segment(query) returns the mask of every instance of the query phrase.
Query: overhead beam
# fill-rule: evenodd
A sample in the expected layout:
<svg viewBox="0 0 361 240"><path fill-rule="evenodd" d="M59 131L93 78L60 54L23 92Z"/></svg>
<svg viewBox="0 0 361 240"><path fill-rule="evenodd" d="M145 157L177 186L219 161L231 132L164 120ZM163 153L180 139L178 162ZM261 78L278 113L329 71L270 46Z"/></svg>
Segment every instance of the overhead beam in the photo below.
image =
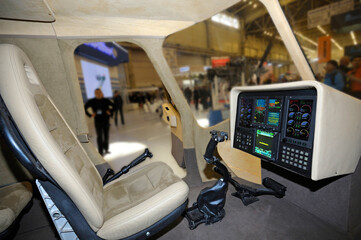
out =
<svg viewBox="0 0 361 240"><path fill-rule="evenodd" d="M243 15L242 13L240 14L243 19L245 20L245 24L252 22L257 19L265 15L266 14L268 14L268 12L265 7L258 7L257 10L252 9L252 11L247 11L248 13ZM291 3L297 1L295 0L280 0L279 2L281 6L283 6Z"/></svg>

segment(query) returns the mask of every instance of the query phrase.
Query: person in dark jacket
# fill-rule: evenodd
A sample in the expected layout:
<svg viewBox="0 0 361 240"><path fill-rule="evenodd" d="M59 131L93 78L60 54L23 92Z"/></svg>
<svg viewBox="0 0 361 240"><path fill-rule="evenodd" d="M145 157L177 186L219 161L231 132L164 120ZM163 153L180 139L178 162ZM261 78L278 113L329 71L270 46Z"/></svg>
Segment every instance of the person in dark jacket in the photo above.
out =
<svg viewBox="0 0 361 240"><path fill-rule="evenodd" d="M118 126L118 111L119 111L121 119L121 121L122 125L126 124L124 123L123 108L122 110L123 105L123 101L121 96L120 95L118 90L116 90L115 89L113 98L114 106L114 121L116 126Z"/></svg>
<svg viewBox="0 0 361 240"><path fill-rule="evenodd" d="M114 107L113 103L108 99L104 98L103 93L98 87L95 91L95 98L88 100L85 105L85 112L88 117L94 117L95 129L96 129L97 139L98 151L103 157L105 153L109 153L108 149L109 143L109 119L112 114ZM88 110L90 107L92 110L92 114L89 113Z"/></svg>
<svg viewBox="0 0 361 240"><path fill-rule="evenodd" d="M331 60L327 62L325 69L326 69L326 73L324 81L324 83L338 90L343 91L345 84L343 76L341 71L338 70L338 65L336 61L335 60Z"/></svg>
<svg viewBox="0 0 361 240"><path fill-rule="evenodd" d="M210 92L208 88L206 87L208 86L203 86L200 91L200 101L203 107L203 110L207 110L209 106L210 94Z"/></svg>
<svg viewBox="0 0 361 240"><path fill-rule="evenodd" d="M348 67L349 63L350 63L350 58L348 56L344 56L340 59L339 63L339 67L337 68L344 74L346 74L352 69Z"/></svg>
<svg viewBox="0 0 361 240"><path fill-rule="evenodd" d="M194 89L193 94L193 98L195 106L195 109L198 110L199 101L200 97L200 92L198 87L197 85Z"/></svg>
<svg viewBox="0 0 361 240"><path fill-rule="evenodd" d="M184 91L184 95L189 105L191 104L192 94L192 92L190 88L188 86Z"/></svg>

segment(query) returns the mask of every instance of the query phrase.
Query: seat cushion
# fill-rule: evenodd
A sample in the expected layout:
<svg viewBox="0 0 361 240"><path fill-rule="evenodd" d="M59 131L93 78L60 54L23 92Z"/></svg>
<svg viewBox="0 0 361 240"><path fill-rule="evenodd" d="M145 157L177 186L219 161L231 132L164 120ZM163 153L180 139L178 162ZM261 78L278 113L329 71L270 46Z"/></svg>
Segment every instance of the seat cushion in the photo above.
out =
<svg viewBox="0 0 361 240"><path fill-rule="evenodd" d="M119 239L127 237L149 227L173 211L187 200L189 188L180 178L178 178L166 164L159 162L148 165L132 173L129 173L111 183L107 184L104 188L104 197L103 201L104 205L103 209L105 222L97 233L98 236L105 239Z"/></svg>
<svg viewBox="0 0 361 240"><path fill-rule="evenodd" d="M20 182L0 188L0 232L2 232L8 228L20 213L26 206L32 198L32 185L28 182Z"/></svg>
<svg viewBox="0 0 361 240"><path fill-rule="evenodd" d="M13 223L15 219L15 215L13 211L9 208L4 208L6 209L0 209L0 233L4 231Z"/></svg>

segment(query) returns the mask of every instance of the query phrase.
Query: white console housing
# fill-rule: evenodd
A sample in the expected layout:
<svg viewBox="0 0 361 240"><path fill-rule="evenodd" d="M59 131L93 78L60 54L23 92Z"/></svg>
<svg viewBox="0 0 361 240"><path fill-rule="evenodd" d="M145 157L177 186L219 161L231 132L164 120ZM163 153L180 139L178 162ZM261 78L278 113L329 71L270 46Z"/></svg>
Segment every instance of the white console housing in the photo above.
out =
<svg viewBox="0 0 361 240"><path fill-rule="evenodd" d="M357 99L325 85L316 81L310 80L308 81L301 81L289 83L241 87L234 87L231 92L231 109L230 116L231 120L230 129L230 135L232 139L232 147L234 147L234 141L236 124L238 97L240 93L253 92L271 93L277 91L303 90L312 89L316 90L317 96L316 108L314 128L312 152L312 163L310 176L312 180L317 180L345 174L354 173L361 155L361 101Z"/></svg>

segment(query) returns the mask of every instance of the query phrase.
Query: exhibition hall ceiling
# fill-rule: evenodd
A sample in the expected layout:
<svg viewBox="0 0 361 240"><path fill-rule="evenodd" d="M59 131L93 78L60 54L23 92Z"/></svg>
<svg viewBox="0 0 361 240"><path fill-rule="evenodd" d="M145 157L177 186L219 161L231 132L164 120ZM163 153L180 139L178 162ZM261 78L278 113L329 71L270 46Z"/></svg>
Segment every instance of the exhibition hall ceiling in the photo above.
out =
<svg viewBox="0 0 361 240"><path fill-rule="evenodd" d="M302 35L316 42L319 37L329 34L343 47L354 44L351 37L347 37L343 34L334 33L331 29L330 24L321 24L320 28L315 25L311 26L308 20L308 15L311 10L320 9L319 13L323 12L324 9L333 4L338 4L343 5L338 8L347 8L351 3L353 11L361 8L361 1L357 0L305 0L301 1L291 0L279 0L280 3L293 30ZM273 33L276 31L272 21L265 7L258 0L241 0L240 2L227 9L228 14L235 16L244 21L245 27L246 35L268 36L264 33ZM357 32L355 32L356 38L360 37Z"/></svg>

